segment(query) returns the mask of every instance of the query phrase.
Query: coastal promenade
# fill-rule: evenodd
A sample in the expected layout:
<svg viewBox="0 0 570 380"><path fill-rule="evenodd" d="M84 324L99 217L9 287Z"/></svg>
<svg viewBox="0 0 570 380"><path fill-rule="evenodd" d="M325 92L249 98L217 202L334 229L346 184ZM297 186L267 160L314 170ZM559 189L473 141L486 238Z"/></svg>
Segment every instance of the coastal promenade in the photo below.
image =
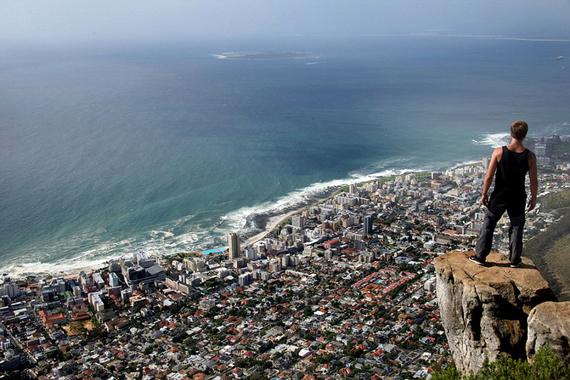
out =
<svg viewBox="0 0 570 380"><path fill-rule="evenodd" d="M275 230L275 228L284 223L288 220L294 215L298 214L306 207L301 207L283 214L270 217L263 231L260 232L250 237L245 240L244 245L246 247L254 245L257 242L262 240L271 233Z"/></svg>

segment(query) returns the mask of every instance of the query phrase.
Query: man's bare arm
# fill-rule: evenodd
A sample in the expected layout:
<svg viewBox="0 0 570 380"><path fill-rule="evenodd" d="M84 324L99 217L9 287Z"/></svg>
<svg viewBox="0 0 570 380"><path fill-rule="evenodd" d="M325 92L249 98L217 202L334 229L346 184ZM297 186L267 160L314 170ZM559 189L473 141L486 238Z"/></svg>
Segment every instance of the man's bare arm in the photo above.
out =
<svg viewBox="0 0 570 380"><path fill-rule="evenodd" d="M533 152L529 156L529 168L530 186L531 196L528 203L528 211L532 211L536 206L538 190L537 167L536 157Z"/></svg>
<svg viewBox="0 0 570 380"><path fill-rule="evenodd" d="M487 206L488 200L488 192L492 183L500 158L502 152L502 148L498 148L493 151L491 159L484 178L483 185L481 201L484 206Z"/></svg>

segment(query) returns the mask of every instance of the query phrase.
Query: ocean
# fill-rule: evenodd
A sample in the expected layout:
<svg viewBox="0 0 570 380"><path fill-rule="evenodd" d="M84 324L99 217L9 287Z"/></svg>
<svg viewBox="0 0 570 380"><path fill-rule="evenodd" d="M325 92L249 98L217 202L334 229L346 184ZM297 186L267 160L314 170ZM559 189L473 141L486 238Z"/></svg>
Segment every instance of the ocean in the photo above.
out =
<svg viewBox="0 0 570 380"><path fill-rule="evenodd" d="M435 170L490 155L491 147L502 142L512 119L527 119L533 135L570 132L570 42L456 37L372 37L324 38L283 37L270 40L226 40L36 46L15 46L0 43L0 272L15 274L65 270L102 263L107 259L140 251L163 254L223 246L229 230L247 234L256 230L253 216L278 214L316 197L332 187L405 170Z"/></svg>

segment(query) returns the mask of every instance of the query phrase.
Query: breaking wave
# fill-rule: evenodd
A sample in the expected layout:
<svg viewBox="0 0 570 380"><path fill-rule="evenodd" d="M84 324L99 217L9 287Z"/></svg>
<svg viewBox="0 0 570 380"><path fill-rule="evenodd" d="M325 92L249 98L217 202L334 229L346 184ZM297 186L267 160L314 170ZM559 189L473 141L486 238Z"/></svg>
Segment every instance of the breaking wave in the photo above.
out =
<svg viewBox="0 0 570 380"><path fill-rule="evenodd" d="M255 224L256 217L277 217L293 210L298 209L325 197L342 186L367 182L388 176L438 169L432 166L427 166L412 168L397 168L411 162L412 158L394 158L348 174L347 178L316 182L308 186L294 190L274 201L265 202L252 206L239 208L219 218L218 222L213 221L210 226L202 226L192 222L192 214L181 218L147 232L144 239L129 239L116 242L105 242L76 256L49 262L38 261L25 263L13 262L0 268L0 271L17 277L32 274L68 274L100 267L110 260L128 256L136 252L141 251L160 256L179 252L201 250L221 245L224 238L230 231L236 231L246 238L266 228ZM489 145L496 138L501 138L504 134L488 135L486 140ZM447 169L474 162L473 161L458 163L447 163Z"/></svg>
<svg viewBox="0 0 570 380"><path fill-rule="evenodd" d="M509 142L510 134L508 133L492 133L486 135L480 140L472 140L474 144L489 146L494 148L499 147L508 143Z"/></svg>

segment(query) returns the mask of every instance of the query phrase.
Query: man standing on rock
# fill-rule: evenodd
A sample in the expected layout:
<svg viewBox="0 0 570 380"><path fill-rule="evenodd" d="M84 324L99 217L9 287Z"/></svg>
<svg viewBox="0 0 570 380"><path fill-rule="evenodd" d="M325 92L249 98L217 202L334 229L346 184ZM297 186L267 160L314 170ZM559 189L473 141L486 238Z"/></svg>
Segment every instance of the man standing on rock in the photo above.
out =
<svg viewBox="0 0 570 380"><path fill-rule="evenodd" d="M524 147L523 141L528 131L528 124L524 121L519 120L512 123L511 128L511 142L507 145L494 150L484 179L481 202L487 208L483 225L476 246L476 254L468 259L479 265L485 265L485 261L492 248L493 234L497 223L506 210L510 219L509 240L509 253L510 267L515 268L520 267L523 244L523 232L525 220L525 206L527 195L525 189L525 178L528 171L530 175L530 186L531 196L527 205L527 210L531 212L536 206L538 186L536 158L534 153ZM490 198L487 197L492 181L495 176L495 185Z"/></svg>

